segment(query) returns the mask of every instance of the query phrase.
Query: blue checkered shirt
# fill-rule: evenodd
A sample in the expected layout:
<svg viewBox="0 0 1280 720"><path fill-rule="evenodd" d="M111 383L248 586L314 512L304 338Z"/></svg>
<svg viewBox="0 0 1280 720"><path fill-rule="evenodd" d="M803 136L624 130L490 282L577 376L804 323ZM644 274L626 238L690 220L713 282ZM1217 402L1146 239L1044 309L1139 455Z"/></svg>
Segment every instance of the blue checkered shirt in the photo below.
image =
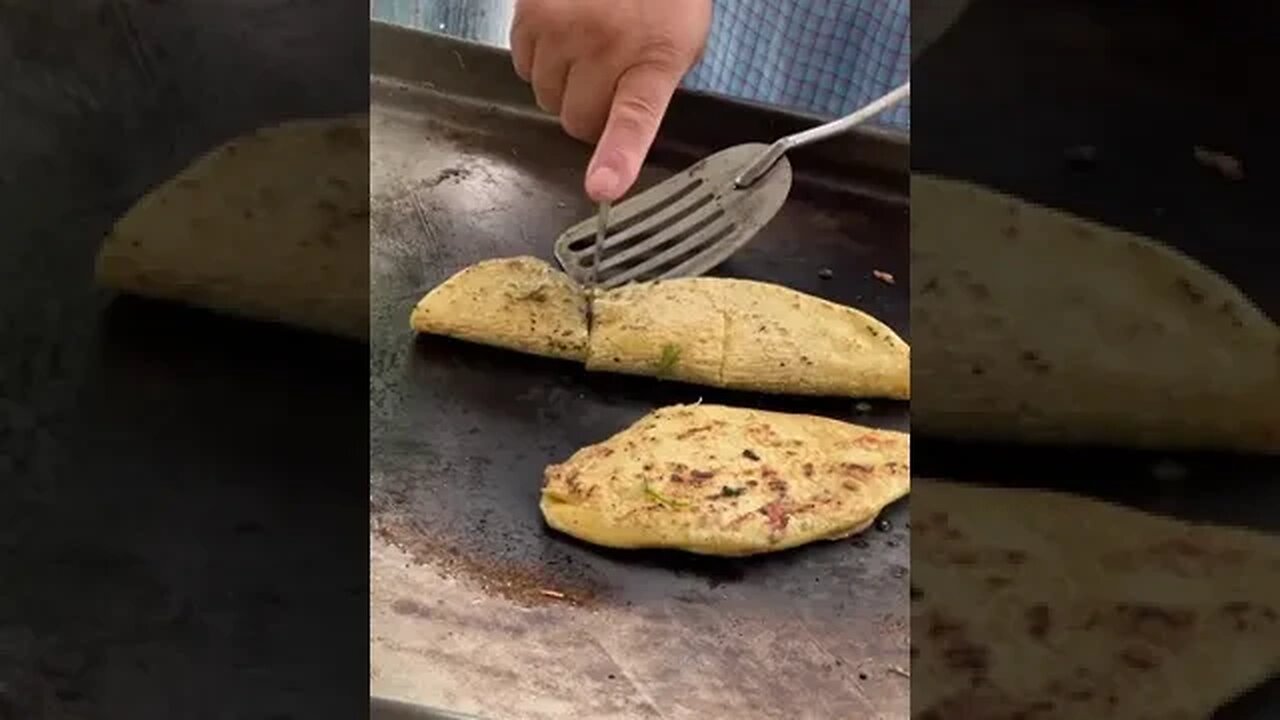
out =
<svg viewBox="0 0 1280 720"><path fill-rule="evenodd" d="M910 0L716 0L711 34L703 57L686 78L685 86L826 116L843 115L853 111L908 80L910 59ZM909 130L909 102L904 102L871 122Z"/></svg>
<svg viewBox="0 0 1280 720"><path fill-rule="evenodd" d="M910 0L715 0L712 28L704 56L684 80L687 87L826 116L847 114L908 80L910 60ZM509 17L513 0L370 0L373 18L489 42L506 43L502 20ZM910 123L909 103L904 102L870 122L908 131Z"/></svg>

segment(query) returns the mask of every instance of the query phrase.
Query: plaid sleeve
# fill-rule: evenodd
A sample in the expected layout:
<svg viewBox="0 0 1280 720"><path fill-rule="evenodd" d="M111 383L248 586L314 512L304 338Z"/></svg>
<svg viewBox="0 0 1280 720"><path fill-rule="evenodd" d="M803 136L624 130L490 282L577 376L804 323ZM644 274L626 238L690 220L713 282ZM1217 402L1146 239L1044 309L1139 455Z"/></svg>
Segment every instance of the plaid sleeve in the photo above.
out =
<svg viewBox="0 0 1280 720"><path fill-rule="evenodd" d="M704 55L685 80L685 86L827 116L846 115L908 80L910 61L910 0L716 0L712 29ZM908 130L910 125L909 102L905 102L870 122Z"/></svg>
<svg viewBox="0 0 1280 720"><path fill-rule="evenodd" d="M847 114L908 80L910 59L910 0L715 0L713 26L703 58L684 80L687 87L827 116ZM515 0L370 0L373 18L447 34L506 45L506 29ZM909 103L905 102L870 122L908 130L910 121Z"/></svg>

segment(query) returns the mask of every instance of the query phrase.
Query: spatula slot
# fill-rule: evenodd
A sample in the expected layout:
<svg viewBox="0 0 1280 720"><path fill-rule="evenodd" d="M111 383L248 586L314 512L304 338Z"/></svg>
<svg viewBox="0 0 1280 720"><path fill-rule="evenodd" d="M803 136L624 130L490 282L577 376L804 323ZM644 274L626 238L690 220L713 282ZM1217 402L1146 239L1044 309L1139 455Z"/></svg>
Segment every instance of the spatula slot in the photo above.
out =
<svg viewBox="0 0 1280 720"><path fill-rule="evenodd" d="M720 262L725 255L719 244L741 227L734 223L725 224L709 223L683 240L654 255L643 255L640 263L628 269L612 273L602 285L607 288L619 286L628 282L680 276L681 270L697 269L700 273Z"/></svg>
<svg viewBox="0 0 1280 720"><path fill-rule="evenodd" d="M714 246L729 236L735 231L737 226L731 224L709 236L703 241L691 246L689 250L671 259L664 267L668 269L681 265L702 254L709 248Z"/></svg>
<svg viewBox="0 0 1280 720"><path fill-rule="evenodd" d="M641 208L632 214L620 218L606 226L606 236L619 235L643 223L669 207L684 199L704 184L704 179L694 178L664 197L662 202L650 204ZM590 233L568 244L570 252L579 253L592 249L595 243L594 228ZM675 222L705 204L706 200L702 201L672 218L669 222ZM643 200L645 194L641 194L635 200ZM634 242L638 243L646 238L642 236Z"/></svg>
<svg viewBox="0 0 1280 720"><path fill-rule="evenodd" d="M604 251L610 254L615 255L626 251L654 238L667 231L706 206L712 202L714 196L704 195L685 207L651 227L642 228L624 239L619 236L617 244L610 242L610 237L606 236Z"/></svg>
<svg viewBox="0 0 1280 720"><path fill-rule="evenodd" d="M617 275L633 268L653 257L659 255L688 240L701 231L722 218L725 214L723 210L716 209L705 217L656 244L646 249L645 253L636 253L619 261L619 255L628 248L622 248L607 255L602 260L601 279ZM662 229L629 243L627 247L634 247L644 240L656 237ZM691 215L693 211L708 204L712 198L708 197L703 202L684 213L680 219ZM698 244L699 250L703 244Z"/></svg>

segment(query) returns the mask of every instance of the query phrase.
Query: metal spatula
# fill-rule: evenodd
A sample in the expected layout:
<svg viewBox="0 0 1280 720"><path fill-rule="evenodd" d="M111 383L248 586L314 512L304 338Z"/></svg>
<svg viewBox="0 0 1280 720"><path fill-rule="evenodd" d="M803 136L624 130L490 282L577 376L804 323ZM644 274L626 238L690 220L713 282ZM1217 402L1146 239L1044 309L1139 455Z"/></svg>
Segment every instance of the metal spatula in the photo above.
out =
<svg viewBox="0 0 1280 720"><path fill-rule="evenodd" d="M770 145L756 143L733 146L708 157L685 170L602 213L604 233L597 218L589 218L567 229L555 242L555 256L565 271L581 284L606 290L631 282L700 275L712 269L747 243L779 210L789 194L792 177L786 151L840 134L908 98L911 86L908 82L846 117L783 138Z"/></svg>

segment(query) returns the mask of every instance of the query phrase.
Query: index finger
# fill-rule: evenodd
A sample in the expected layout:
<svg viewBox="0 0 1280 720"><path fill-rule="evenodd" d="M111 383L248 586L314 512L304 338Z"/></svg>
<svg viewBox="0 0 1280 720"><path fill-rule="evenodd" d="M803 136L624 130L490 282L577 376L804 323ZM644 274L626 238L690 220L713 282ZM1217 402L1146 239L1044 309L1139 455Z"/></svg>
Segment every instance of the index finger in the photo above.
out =
<svg viewBox="0 0 1280 720"><path fill-rule="evenodd" d="M679 83L680 75L662 66L646 64L631 67L619 77L607 122L588 167L585 189L589 197L596 202L617 200L634 184L644 160L654 140L670 101Z"/></svg>

